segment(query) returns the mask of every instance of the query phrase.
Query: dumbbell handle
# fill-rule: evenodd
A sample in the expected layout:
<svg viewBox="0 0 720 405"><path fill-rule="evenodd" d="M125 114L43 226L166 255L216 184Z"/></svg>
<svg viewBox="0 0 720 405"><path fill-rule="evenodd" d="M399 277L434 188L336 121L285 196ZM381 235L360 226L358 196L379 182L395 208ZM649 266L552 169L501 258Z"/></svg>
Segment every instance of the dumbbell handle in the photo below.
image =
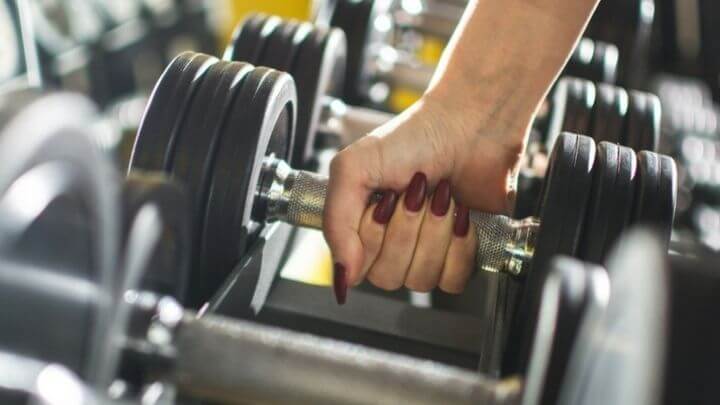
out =
<svg viewBox="0 0 720 405"><path fill-rule="evenodd" d="M265 200L267 210L265 221L281 221L303 227L321 229L323 224L323 212L326 199L328 179L324 176L304 171L294 170L281 160L269 158L263 163L263 175L258 197ZM502 272L518 275L524 272L533 255L536 235L540 223L534 218L517 220L504 216L472 211L469 219L474 225L475 234L477 238L476 269L491 272Z"/></svg>
<svg viewBox="0 0 720 405"><path fill-rule="evenodd" d="M176 356L169 380L176 383L180 391L191 396L226 403L302 403L323 404L346 403L350 404L391 403L435 404L440 403L467 404L518 404L522 382L517 379L495 380L466 370L330 339L251 322L208 315L198 318L196 314L188 311L177 326L173 340Z"/></svg>
<svg viewBox="0 0 720 405"><path fill-rule="evenodd" d="M323 102L323 108L321 114L319 131L330 134L337 134L339 138L339 145L347 145L357 140L366 135L371 131L392 119L394 115L387 112L361 107L353 106L345 104L342 100L331 97L327 97Z"/></svg>

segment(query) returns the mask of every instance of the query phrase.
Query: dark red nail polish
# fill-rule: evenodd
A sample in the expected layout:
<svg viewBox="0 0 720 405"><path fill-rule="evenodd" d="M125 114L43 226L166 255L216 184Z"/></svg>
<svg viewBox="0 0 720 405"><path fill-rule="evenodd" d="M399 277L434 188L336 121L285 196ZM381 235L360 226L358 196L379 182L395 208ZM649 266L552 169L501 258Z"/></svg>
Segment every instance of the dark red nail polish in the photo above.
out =
<svg viewBox="0 0 720 405"><path fill-rule="evenodd" d="M424 173L418 172L413 177L406 191L404 201L406 209L412 212L418 212L422 207L426 197L427 179Z"/></svg>
<svg viewBox="0 0 720 405"><path fill-rule="evenodd" d="M381 199L376 206L373 213L373 220L377 223L383 225L387 224L390 220L394 212L397 200L397 193L391 190L384 192Z"/></svg>
<svg viewBox="0 0 720 405"><path fill-rule="evenodd" d="M334 282L333 284L334 292L338 305L342 305L346 302L348 286L347 277L347 273L345 267L339 263L334 263Z"/></svg>
<svg viewBox="0 0 720 405"><path fill-rule="evenodd" d="M443 179L438 184L435 189L433 197L431 203L431 212L436 216L442 217L446 214L449 208L450 204L450 184L447 180Z"/></svg>
<svg viewBox="0 0 720 405"><path fill-rule="evenodd" d="M464 237L467 235L469 228L469 210L465 207L458 204L457 207L454 226L453 229L455 235L459 237Z"/></svg>

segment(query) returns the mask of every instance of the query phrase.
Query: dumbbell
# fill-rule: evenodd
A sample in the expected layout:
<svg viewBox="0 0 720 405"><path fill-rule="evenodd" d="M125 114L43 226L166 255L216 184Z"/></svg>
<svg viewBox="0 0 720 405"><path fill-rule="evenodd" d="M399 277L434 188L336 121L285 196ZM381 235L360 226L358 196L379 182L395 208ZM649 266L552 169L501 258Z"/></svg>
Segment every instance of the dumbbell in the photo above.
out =
<svg viewBox="0 0 720 405"><path fill-rule="evenodd" d="M597 142L606 141L630 147L637 151L645 150L654 151L658 150L661 133L661 120L662 110L659 98L655 94L633 90L628 91L623 88L607 84L596 84L584 79L566 77L560 79L553 91L552 106L559 106L550 110L545 138L546 148L551 150L556 136L563 131L590 134Z"/></svg>
<svg viewBox="0 0 720 405"><path fill-rule="evenodd" d="M306 163L313 154L316 132L336 134L340 140L339 145L346 145L392 118L391 114L345 104L340 98L344 81L345 66L349 63L347 46L341 30L314 27L309 24L292 21L283 21L277 17L254 15L245 20L236 30L234 38L225 53L225 59L241 61L273 68L290 73L297 83L299 101L298 124L293 162L301 165ZM575 93L569 96L555 97L549 107L553 117L565 117L569 123L573 114L589 114L577 106L583 101L572 97ZM553 138L562 130L585 131L590 128L566 128L568 124L559 122L552 126ZM611 115L614 111L609 107L596 112L598 122L605 122L603 115ZM597 105L602 107L605 99L599 98ZM588 86L594 92L594 84L589 82ZM587 108L593 108L594 100Z"/></svg>
<svg viewBox="0 0 720 405"><path fill-rule="evenodd" d="M207 284L206 296L216 289L266 223L278 220L305 227L321 228L326 179L316 174L292 170L283 162L289 154L296 111L293 85L289 75L265 68L254 68L249 64L220 61L208 56L187 53L178 57L163 74L148 105L143 124L136 139L130 169L164 171L184 185L193 200L194 235L201 244L195 249L193 271L199 271ZM545 181L539 217L516 221L507 217L476 213L471 214L478 236L477 268L490 272L508 273L526 280L522 284L526 295L522 319L531 320L537 303L539 286L549 259L556 254L576 255L597 261L603 258L610 244L628 223L650 223L657 227L663 239L669 240L675 205L676 174L673 159L651 152L635 153L629 148L607 143L596 146L590 137L563 134L556 142ZM203 94L212 94L210 103ZM201 117L197 125L193 116Z"/></svg>
<svg viewBox="0 0 720 405"><path fill-rule="evenodd" d="M456 4L440 1L426 0L428 1L402 1L393 14L394 23L400 28L415 30L422 33L449 39L458 23L466 4ZM598 82L614 83L616 79L616 74L619 55L617 47L611 44L586 38L582 38L573 53L563 74L582 77Z"/></svg>
<svg viewBox="0 0 720 405"><path fill-rule="evenodd" d="M346 34L348 45L346 80L343 96L351 104L360 104L367 102L369 90L375 81L382 81L422 93L425 89L432 74L432 69L424 69L402 52L390 47L385 46L387 33L377 27L391 29L392 19L388 17L387 5L381 1L369 0L354 1L350 0L338 0L330 26L341 28ZM602 78L608 80L616 77L613 72L617 69L618 53L613 44L597 44L592 47L586 45L591 41L586 39L584 47L575 49L576 56L571 58L571 62L589 63L594 67L579 69L584 71L602 72ZM592 48L592 56L587 55Z"/></svg>

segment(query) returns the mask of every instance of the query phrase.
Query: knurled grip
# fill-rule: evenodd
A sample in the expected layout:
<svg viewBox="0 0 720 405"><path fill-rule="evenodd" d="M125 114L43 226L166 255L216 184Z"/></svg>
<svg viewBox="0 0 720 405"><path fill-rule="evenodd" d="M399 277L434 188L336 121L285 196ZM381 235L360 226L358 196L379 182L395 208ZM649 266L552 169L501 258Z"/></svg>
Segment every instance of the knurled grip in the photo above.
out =
<svg viewBox="0 0 720 405"><path fill-rule="evenodd" d="M517 275L521 273L523 265L531 256L537 222L533 220L515 220L505 216L472 211L470 215L470 220L474 225L477 242L476 263L477 269L490 272L506 272ZM275 218L294 225L318 229L322 229L324 205L326 197L328 180L326 176L308 172L292 170L286 178L282 194L284 203L277 205L286 208L275 212Z"/></svg>
<svg viewBox="0 0 720 405"><path fill-rule="evenodd" d="M322 229L324 205L327 193L327 187L328 181L327 177L314 173L303 171L293 171L286 181L287 205L286 218L280 218L289 223L299 226L318 229Z"/></svg>

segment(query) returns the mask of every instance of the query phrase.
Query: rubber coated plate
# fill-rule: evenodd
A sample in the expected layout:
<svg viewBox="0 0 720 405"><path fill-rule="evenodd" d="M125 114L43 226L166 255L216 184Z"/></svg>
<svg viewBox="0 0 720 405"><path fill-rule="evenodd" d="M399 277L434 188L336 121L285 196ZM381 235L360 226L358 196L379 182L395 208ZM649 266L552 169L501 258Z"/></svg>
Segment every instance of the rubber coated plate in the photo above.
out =
<svg viewBox="0 0 720 405"><path fill-rule="evenodd" d="M668 335L671 314L668 271L665 267L666 255L653 238L644 233L635 231L624 237L608 261L607 268L611 285L605 290L605 299L589 307L577 338L557 403L562 405L579 404L636 404L667 403L659 400L668 381L664 375L668 363L665 357L667 350L673 347Z"/></svg>
<svg viewBox="0 0 720 405"><path fill-rule="evenodd" d="M551 155L544 187L539 219L540 223L532 265L526 279L520 303L515 314L508 347L513 351L507 354L505 367L509 373L524 370L534 330L542 285L548 273L550 260L557 255L575 256L581 239L592 182L592 169L595 158L595 141L586 136L564 133L559 136Z"/></svg>
<svg viewBox="0 0 720 405"><path fill-rule="evenodd" d="M677 190L677 171L674 160L670 157L647 151L643 151L638 154L638 174L639 178L635 200L633 218L633 223L650 225L657 231L659 236L666 246L669 242L676 208Z"/></svg>
<svg viewBox="0 0 720 405"><path fill-rule="evenodd" d="M610 84L615 84L617 77L619 54L618 48L615 45L600 41L595 41L595 47L592 60L590 67L594 73L592 74L599 79L592 81L598 81Z"/></svg>
<svg viewBox="0 0 720 405"><path fill-rule="evenodd" d="M294 85L290 76L267 68L255 68L244 81L237 98L229 112L229 119L222 134L214 171L212 177L204 224L201 266L206 276L200 289L207 296L213 293L246 250L246 243L263 225L251 223L251 213L260 173L260 167L264 156L271 153L286 160L292 147L296 110L296 99Z"/></svg>
<svg viewBox="0 0 720 405"><path fill-rule="evenodd" d="M306 164L312 155L317 128L325 97L333 88L340 87L335 81L338 74L345 66L346 46L344 35L339 29L332 29L316 28L302 43L297 59L290 73L296 81L298 97L298 118L294 152L292 158L293 165L300 166Z"/></svg>
<svg viewBox="0 0 720 405"><path fill-rule="evenodd" d="M164 296L172 296L181 303L185 302L190 267L191 247L190 209L187 195L179 184L159 174L134 172L125 181L123 190L124 234L124 244L126 251L126 264L133 253L127 249L152 249L143 269L143 277L139 286L140 290L154 292ZM157 240L148 240L148 233L143 231L140 215L146 215L145 210L151 210L160 216L161 223Z"/></svg>
<svg viewBox="0 0 720 405"><path fill-rule="evenodd" d="M99 388L104 384L102 368L116 353L107 346L109 341L108 329L113 317L113 275L117 265L118 224L117 179L110 163L91 141L94 135L87 124L98 118L91 102L81 96L61 93L37 97L18 96L11 92L0 96L0 109L4 118L0 128L0 226L0 253L4 258L13 257L12 262L27 267L26 271L13 271L12 266L0 268L0 331L0 346L18 353L25 353L38 359L64 364L79 374L90 384ZM80 257L70 257L75 266L55 266L75 251L69 248L86 243ZM32 232L35 226L62 223L73 227L56 228L60 233Z"/></svg>
<svg viewBox="0 0 720 405"><path fill-rule="evenodd" d="M581 328L582 322L589 308L602 304L606 301L609 284L607 273L603 268L565 257L553 259L550 272L543 286L537 330L533 344L529 369L525 379L524 399L537 404L556 404L560 389L563 385L571 354Z"/></svg>
<svg viewBox="0 0 720 405"><path fill-rule="evenodd" d="M560 80L555 89L553 97L552 108L549 120L548 133L546 140L546 144L547 150L552 150L557 137L562 132L571 132L579 134L586 134L590 128L590 122L595 101L596 95L595 87L593 83L583 79L573 78L566 77Z"/></svg>
<svg viewBox="0 0 720 405"><path fill-rule="evenodd" d="M151 171L162 171L166 169L166 160L173 154L174 140L177 132L194 93L206 69L216 62L215 58L201 54L186 52L176 57L165 70L155 87L149 100L141 123L139 127L129 165L130 169L141 169Z"/></svg>
<svg viewBox="0 0 720 405"><path fill-rule="evenodd" d="M620 236L631 220L635 190L635 180L637 161L634 151L630 148L602 141L597 147L597 153L593 171L593 183L589 203L585 228L578 253L578 257L586 261L602 264L612 246Z"/></svg>
<svg viewBox="0 0 720 405"><path fill-rule="evenodd" d="M382 42L382 38L385 34L375 29L374 25L378 16L386 12L384 2L372 0L338 0L331 21L331 26L340 28L346 35L348 50L343 98L351 104L361 104L367 100L366 94L369 88L371 79L368 64L373 57L371 51L378 42Z"/></svg>
<svg viewBox="0 0 720 405"><path fill-rule="evenodd" d="M202 228L210 179L216 156L221 128L225 124L230 107L240 83L253 67L249 64L238 62L230 62L220 61L207 71L190 108L187 112L187 117L181 130L171 170L173 177L178 179L185 187L191 199L192 226L194 255L193 260L192 284L196 283L201 274L196 273L199 269L196 262L198 260Z"/></svg>
<svg viewBox="0 0 720 405"><path fill-rule="evenodd" d="M265 43L258 59L248 60L252 63L288 72L295 79L298 96L298 119L294 150L290 162L297 167L302 167L311 157L318 123L324 99L330 88L338 88L338 84L333 82L339 68L344 70L345 54L345 42L341 30L318 28L305 23L300 25L290 22L284 22L275 27L274 32Z"/></svg>
<svg viewBox="0 0 720 405"><path fill-rule="evenodd" d="M660 132L661 107L658 97L648 93L644 93L636 91L631 91L629 95L629 107L624 140L623 144L632 147L635 151L647 150L656 152L658 148Z"/></svg>
<svg viewBox="0 0 720 405"><path fill-rule="evenodd" d="M259 58L259 54L261 47L261 32L265 23L269 16L262 14L254 14L245 20L237 26L230 43L224 54L223 59L235 61L243 61L251 63Z"/></svg>
<svg viewBox="0 0 720 405"><path fill-rule="evenodd" d="M294 41L295 34L302 23L295 21L283 21L278 25L265 43L262 54L262 58L258 61L250 61L250 63L256 64L262 66L271 67L285 72L289 72L296 53L297 53Z"/></svg>
<svg viewBox="0 0 720 405"><path fill-rule="evenodd" d="M593 109L592 118L592 125L588 135L592 136L597 142L605 141L613 143L621 143L628 106L628 93L622 88L605 84L597 84L597 98Z"/></svg>
<svg viewBox="0 0 720 405"><path fill-rule="evenodd" d="M563 76L574 76L590 80L594 82L598 82L611 84L615 83L617 74L618 50L616 46L603 42L597 41L587 38L582 38L576 47L563 73Z"/></svg>

